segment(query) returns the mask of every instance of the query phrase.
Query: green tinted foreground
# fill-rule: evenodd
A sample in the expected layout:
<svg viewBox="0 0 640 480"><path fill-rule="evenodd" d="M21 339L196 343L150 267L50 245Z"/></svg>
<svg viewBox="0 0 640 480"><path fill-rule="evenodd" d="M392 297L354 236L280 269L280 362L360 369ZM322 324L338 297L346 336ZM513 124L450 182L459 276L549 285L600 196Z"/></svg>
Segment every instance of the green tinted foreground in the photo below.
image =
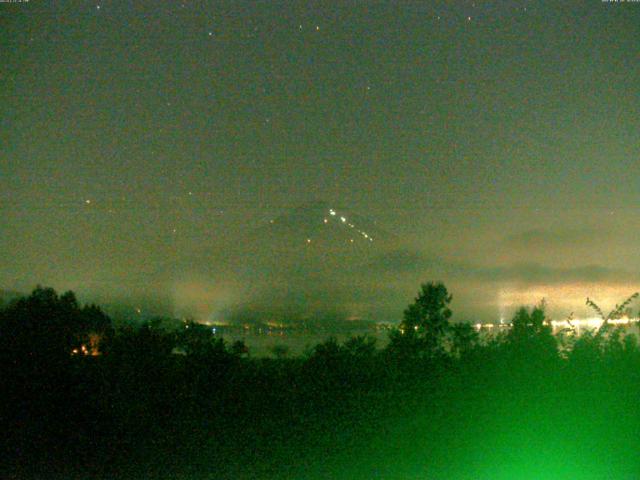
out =
<svg viewBox="0 0 640 480"><path fill-rule="evenodd" d="M639 440L640 352L636 339L621 330L603 330L565 342L551 334L541 309L518 311L508 334L484 340L447 324L448 292L436 285L426 286L401 325L406 333L395 333L385 349L377 349L371 338L353 338L343 343L328 339L303 357L251 358L241 344L228 345L205 328L190 324L173 333L153 324L113 331L97 307L80 307L71 295L59 297L53 291L37 290L31 297L0 312L0 368L4 391L0 398L0 478L33 479L221 479L246 480L387 479L479 480L522 479L637 479L640 472ZM104 333L98 356L73 353L99 329ZM171 353L179 345L183 354Z"/></svg>

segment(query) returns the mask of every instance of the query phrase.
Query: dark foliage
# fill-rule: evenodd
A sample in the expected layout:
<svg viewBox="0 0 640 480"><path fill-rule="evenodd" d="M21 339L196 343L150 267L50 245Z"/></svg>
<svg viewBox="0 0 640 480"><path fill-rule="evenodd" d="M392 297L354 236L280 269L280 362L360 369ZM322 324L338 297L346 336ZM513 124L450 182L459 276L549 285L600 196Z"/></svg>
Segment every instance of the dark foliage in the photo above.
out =
<svg viewBox="0 0 640 480"><path fill-rule="evenodd" d="M252 358L242 342L229 345L206 326L187 321L177 330L166 330L159 321L112 331L109 319L96 306L80 307L72 292L59 296L53 290L40 288L0 311L0 343L4 392L0 399L0 418L2 430L0 473L1 478L200 479L541 478L633 478L640 468L634 449L640 420L634 405L640 395L640 352L635 338L612 326L576 337L569 331L562 341L551 333L542 305L518 310L507 334L483 339L470 324L451 323L450 296L443 284L425 284L386 348L380 350L370 337L354 337L340 344L334 337L316 346L304 357L288 357L285 350L270 358ZM99 356L82 353L92 336L99 335ZM590 454L616 448L616 454L603 460Z"/></svg>
<svg viewBox="0 0 640 480"><path fill-rule="evenodd" d="M0 311L0 350L5 361L28 363L44 363L48 365L68 362L70 355L74 350L78 353L92 349L99 350L101 345L92 341L92 334L106 341L112 337L111 320L95 305L80 307L73 292L67 292L59 296L53 289L38 287L27 297L18 299Z"/></svg>

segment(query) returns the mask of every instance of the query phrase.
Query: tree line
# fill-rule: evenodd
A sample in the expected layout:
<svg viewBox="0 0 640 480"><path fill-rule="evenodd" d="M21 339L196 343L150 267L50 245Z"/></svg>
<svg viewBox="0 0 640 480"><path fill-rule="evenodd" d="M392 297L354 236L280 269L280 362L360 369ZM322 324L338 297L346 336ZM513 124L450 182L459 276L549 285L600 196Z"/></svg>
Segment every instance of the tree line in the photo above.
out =
<svg viewBox="0 0 640 480"><path fill-rule="evenodd" d="M517 309L508 331L485 337L470 324L452 322L452 296L443 283L424 283L383 348L378 348L373 338L358 335L340 343L333 337L313 347L305 356L291 357L275 351L275 358L253 358L243 342L228 343L205 326L190 321L177 330L164 329L160 320L116 328L99 306L81 305L71 291L60 295L51 288L40 288L0 309L0 368L5 390L0 399L0 418L3 434L0 473L6 478L406 478L473 478L501 478L526 477L542 468L535 452L546 451L547 470L581 479L562 459L566 458L598 479L598 468L621 475L640 466L631 449L640 418L631 403L640 398L640 350L635 336L607 322L628 308L635 295L605 316L601 327L576 337L569 327L554 335L545 314L545 304ZM594 448L606 449L609 442L630 453L628 459L598 463L578 453ZM500 470L495 462L511 465Z"/></svg>

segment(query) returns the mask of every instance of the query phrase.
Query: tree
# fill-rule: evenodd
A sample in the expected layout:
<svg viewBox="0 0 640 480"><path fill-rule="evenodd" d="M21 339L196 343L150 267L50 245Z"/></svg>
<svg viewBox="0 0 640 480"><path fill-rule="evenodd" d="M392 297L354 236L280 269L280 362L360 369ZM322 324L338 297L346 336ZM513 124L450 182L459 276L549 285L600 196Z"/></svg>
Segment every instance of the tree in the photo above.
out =
<svg viewBox="0 0 640 480"><path fill-rule="evenodd" d="M478 345L479 337L478 333L471 323L466 322L464 323L456 323L451 326L450 349L451 353L455 356L460 357L467 355Z"/></svg>
<svg viewBox="0 0 640 480"><path fill-rule="evenodd" d="M414 301L404 312L404 317L398 330L391 333L390 344L391 349L414 355L426 355L430 357L444 354L444 340L450 328L449 320L453 314L448 306L453 299L442 282L430 282L421 285L421 289Z"/></svg>
<svg viewBox="0 0 640 480"><path fill-rule="evenodd" d="M509 337L513 340L519 340L526 338L534 337L547 331L551 331L550 327L544 323L545 321L545 306L543 302L533 308L530 313L529 308L522 306L516 312L511 323L512 327L509 333Z"/></svg>
<svg viewBox="0 0 640 480"><path fill-rule="evenodd" d="M233 355L239 357L243 356L244 355L249 355L249 350L244 340L236 340L231 346L230 350Z"/></svg>
<svg viewBox="0 0 640 480"><path fill-rule="evenodd" d="M11 359L43 359L49 362L66 359L74 352L92 353L91 336L96 336L93 347L98 348L99 338L111 329L111 320L95 305L80 307L74 293L70 291L59 296L54 289L37 286L30 295L13 302L6 308L0 311L0 350Z"/></svg>
<svg viewBox="0 0 640 480"><path fill-rule="evenodd" d="M586 304L592 308L598 315L602 319L602 323L598 330L598 334L605 332L609 326L609 320L619 319L626 314L628 315L631 310L629 306L640 294L640 293L636 292L630 296L620 305L617 304L614 309L610 311L606 316L599 306L587 297Z"/></svg>
<svg viewBox="0 0 640 480"><path fill-rule="evenodd" d="M600 318L603 321L597 329L585 331L574 343L571 355L572 359L583 362L592 361L596 359L601 359L604 355L609 354L620 356L622 351L631 354L635 352L634 343L637 341L633 335L628 335L624 336L620 327L616 328L611 328L611 320L619 319L625 315L630 318L632 312L630 306L638 297L640 293L636 292L627 298L622 304L617 305L607 314L592 300L587 298L586 303Z"/></svg>
<svg viewBox="0 0 640 480"><path fill-rule="evenodd" d="M557 343L555 338L552 333L552 328L546 321L545 304L543 300L542 302L530 310L526 307L520 307L516 312L511 323L511 328L506 337L507 343L515 352L524 354L539 355L543 357L557 354Z"/></svg>
<svg viewBox="0 0 640 480"><path fill-rule="evenodd" d="M176 343L174 336L160 328L154 328L149 322L136 327L130 325L120 328L117 333L113 338L109 346L109 354L114 358L121 358L134 359L138 362L142 361L151 363L155 362L159 359L169 357Z"/></svg>
<svg viewBox="0 0 640 480"><path fill-rule="evenodd" d="M351 357L360 359L373 357L376 353L376 339L365 335L359 335L350 338L344 342L343 347L344 351Z"/></svg>

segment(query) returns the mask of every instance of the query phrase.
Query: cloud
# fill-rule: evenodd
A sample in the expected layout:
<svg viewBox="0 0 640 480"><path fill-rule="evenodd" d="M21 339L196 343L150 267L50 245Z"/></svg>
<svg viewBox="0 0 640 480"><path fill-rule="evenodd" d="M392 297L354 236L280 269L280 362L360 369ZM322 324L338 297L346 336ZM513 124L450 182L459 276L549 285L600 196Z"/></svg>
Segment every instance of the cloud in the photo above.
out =
<svg viewBox="0 0 640 480"><path fill-rule="evenodd" d="M398 249L379 255L369 262L365 264L363 268L370 272L394 274L405 273L417 273L434 267L438 263L437 259L415 251L411 251L407 249Z"/></svg>
<svg viewBox="0 0 640 480"><path fill-rule="evenodd" d="M562 228L558 228L542 229L542 228L531 229L507 236L503 241L503 247L512 250L524 250L528 251L537 250L554 250L570 248L574 248L579 245L582 248L600 244L610 241L614 238L613 232L600 228L589 227L569 228Z"/></svg>
<svg viewBox="0 0 640 480"><path fill-rule="evenodd" d="M365 266L372 272L385 275L404 275L423 274L443 279L445 282L449 279L489 283L513 282L528 284L596 283L606 282L613 284L620 284L640 281L640 274L626 270L594 264L580 265L565 267L557 267L534 262L518 263L501 266L488 266L475 263L452 261L441 257L431 256L407 250L397 250L379 256Z"/></svg>
<svg viewBox="0 0 640 480"><path fill-rule="evenodd" d="M640 280L640 275L628 271L596 265L587 265L571 267L555 267L532 263L525 263L499 267L474 267L470 265L462 268L458 273L463 274L465 269L468 276L481 280L490 281L506 281L541 284L582 283L621 283L636 282Z"/></svg>

